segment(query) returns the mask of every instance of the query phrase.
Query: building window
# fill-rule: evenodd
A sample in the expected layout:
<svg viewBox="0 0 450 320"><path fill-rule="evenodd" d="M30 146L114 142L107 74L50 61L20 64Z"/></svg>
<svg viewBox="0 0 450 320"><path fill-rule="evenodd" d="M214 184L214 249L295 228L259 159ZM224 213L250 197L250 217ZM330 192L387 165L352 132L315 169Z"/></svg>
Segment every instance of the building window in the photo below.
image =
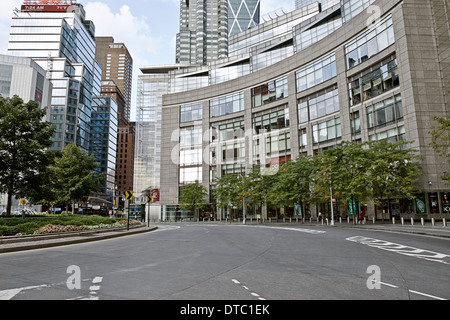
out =
<svg viewBox="0 0 450 320"><path fill-rule="evenodd" d="M361 128L360 117L358 110L357 112L351 113L350 116L351 131L352 135L358 134L361 132Z"/></svg>
<svg viewBox="0 0 450 320"><path fill-rule="evenodd" d="M369 59L376 54L387 48L395 42L391 15L390 15L349 43L345 45L345 49L347 65L347 69L350 69Z"/></svg>
<svg viewBox="0 0 450 320"><path fill-rule="evenodd" d="M400 126L400 127L380 132L375 134L369 135L369 140L371 141L375 141L386 140L393 143L400 141L405 141L405 130L404 126Z"/></svg>
<svg viewBox="0 0 450 320"><path fill-rule="evenodd" d="M256 87L251 90L252 100L252 107L258 107L268 103L282 99L288 97L288 80L286 75L284 77L271 81L260 86Z"/></svg>
<svg viewBox="0 0 450 320"><path fill-rule="evenodd" d="M255 134L265 133L286 128L288 128L290 123L289 116L289 108L285 107L283 109L266 114L258 115L253 118L253 129Z"/></svg>
<svg viewBox="0 0 450 320"><path fill-rule="evenodd" d="M299 123L304 123L310 120L312 120L334 113L339 111L339 104L338 89L334 88L330 88L323 91L319 92L314 95L305 98L300 100L298 104L298 117Z"/></svg>
<svg viewBox="0 0 450 320"><path fill-rule="evenodd" d="M342 137L341 128L341 118L336 118L331 120L323 122L313 126L313 143L316 144L328 141L337 139Z"/></svg>
<svg viewBox="0 0 450 320"><path fill-rule="evenodd" d="M386 99L380 102L374 104L367 107L367 111L368 127L370 129L377 127L385 126L395 122L403 118L402 101L400 93L398 95Z"/></svg>
<svg viewBox="0 0 450 320"><path fill-rule="evenodd" d="M326 81L336 76L337 74L336 68L335 53L333 53L297 71L296 74L297 92L300 92L321 83Z"/></svg>
<svg viewBox="0 0 450 320"><path fill-rule="evenodd" d="M400 85L400 81L398 71L397 60L396 58L390 59L374 66L351 78L349 85L350 105L355 105L375 97Z"/></svg>
<svg viewBox="0 0 450 320"><path fill-rule="evenodd" d="M239 92L235 93L210 100L210 117L216 117L242 111L244 110L244 92Z"/></svg>
<svg viewBox="0 0 450 320"><path fill-rule="evenodd" d="M186 104L181 106L180 107L180 122L185 122L201 120L202 118L202 111L203 103L201 102L197 102L195 103Z"/></svg>

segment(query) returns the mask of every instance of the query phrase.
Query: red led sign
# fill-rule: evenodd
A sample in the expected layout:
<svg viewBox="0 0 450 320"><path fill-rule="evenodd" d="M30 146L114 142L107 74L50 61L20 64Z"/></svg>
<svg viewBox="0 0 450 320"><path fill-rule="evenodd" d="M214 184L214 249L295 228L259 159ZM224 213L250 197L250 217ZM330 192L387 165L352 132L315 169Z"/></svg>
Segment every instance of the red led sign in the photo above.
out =
<svg viewBox="0 0 450 320"><path fill-rule="evenodd" d="M73 3L73 0L24 0L24 4L20 7L22 11L33 12L66 12Z"/></svg>

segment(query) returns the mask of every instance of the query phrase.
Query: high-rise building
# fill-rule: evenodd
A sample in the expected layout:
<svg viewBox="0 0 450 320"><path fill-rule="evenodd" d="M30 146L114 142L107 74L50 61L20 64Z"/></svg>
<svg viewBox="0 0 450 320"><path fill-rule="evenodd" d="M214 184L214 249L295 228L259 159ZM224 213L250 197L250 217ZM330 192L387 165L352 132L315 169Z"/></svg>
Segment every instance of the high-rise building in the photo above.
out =
<svg viewBox="0 0 450 320"><path fill-rule="evenodd" d="M116 163L118 128L118 117L117 119L118 106L117 102L111 97L105 97L97 96L93 98L91 122L90 144L89 153L94 157L94 161L98 164L97 173L104 175L104 179L101 183L101 190L96 194L91 194L90 198L91 204L97 204L101 206L112 208L114 203L115 178L116 174Z"/></svg>
<svg viewBox="0 0 450 320"><path fill-rule="evenodd" d="M161 157L162 103L162 97L169 92L169 72L181 67L178 65L162 65L160 66L142 66L140 69L143 74L138 77L137 98L136 136L134 172L134 191L137 201L141 203L145 203L147 197L152 189L158 189L160 185ZM159 204L152 204L149 212L151 219L158 219L160 210Z"/></svg>
<svg viewBox="0 0 450 320"><path fill-rule="evenodd" d="M133 190L134 170L135 134L135 126L130 121L132 83L133 61L131 54L123 43L115 43L114 37L96 37L96 58L103 71L102 76L101 95L111 97L116 100L118 107L118 127L116 165L115 171L116 177L116 184L114 188L116 193L115 199L116 207L121 209L123 208L121 200L124 196L126 191Z"/></svg>
<svg viewBox="0 0 450 320"><path fill-rule="evenodd" d="M246 30L257 25L260 20L260 0L214 0L210 1L202 0L193 1L185 0L180 0L180 31L177 35L176 58L176 62L181 64L204 65L208 63L228 56L228 38L238 33Z"/></svg>
<svg viewBox="0 0 450 320"><path fill-rule="evenodd" d="M444 201L450 193L449 187L441 177L450 170L447 160L436 153L431 146L430 130L436 123L434 116L449 115L450 109L448 93L450 74L449 2L440 0L342 0L323 10L318 2L309 1L293 12L259 25L233 37L232 56L208 65L170 72L170 82L180 86L171 88L171 93L163 96L161 159L161 219L177 220L200 218L178 208L179 189L188 184L198 182L213 193L218 178L231 174L247 174L253 167L276 168L281 163L296 159L300 154L315 155L327 149L334 148L344 141L364 142L382 140L412 142L407 146L420 153L423 173L417 183L418 191L414 198L384 199L382 206L375 210L373 202L366 207L368 218L419 217L430 219L436 216L450 218L450 206ZM247 216L267 218L276 218L281 211L286 218L298 216L298 212L291 208L248 205ZM242 217L242 211L229 205L227 209L207 212L218 219ZM310 211L302 213L316 217L319 212L330 214L330 208L326 203L321 205L308 204ZM343 203L335 205L340 214L347 214L348 204Z"/></svg>
<svg viewBox="0 0 450 320"><path fill-rule="evenodd" d="M8 50L8 54L31 58L46 71L46 78L50 80L53 86L51 104L49 108L49 120L56 126L56 131L53 137L53 150L62 150L68 143L76 143L85 153L89 151L90 124L92 109L92 97L100 94L101 69L95 59L95 27L92 21L86 21L84 7L75 0L61 0L56 3L41 5L35 1L24 0L21 10L16 12L12 19Z"/></svg>
<svg viewBox="0 0 450 320"><path fill-rule="evenodd" d="M230 37L239 33L246 30L259 25L260 21L260 0L228 0L228 36Z"/></svg>
<svg viewBox="0 0 450 320"><path fill-rule="evenodd" d="M95 37L96 47L96 59L102 69L102 81L113 81L122 93L125 104L124 106L119 105L119 122L121 125L126 124L130 121L131 100L132 92L133 58L124 43L115 43L113 37Z"/></svg>

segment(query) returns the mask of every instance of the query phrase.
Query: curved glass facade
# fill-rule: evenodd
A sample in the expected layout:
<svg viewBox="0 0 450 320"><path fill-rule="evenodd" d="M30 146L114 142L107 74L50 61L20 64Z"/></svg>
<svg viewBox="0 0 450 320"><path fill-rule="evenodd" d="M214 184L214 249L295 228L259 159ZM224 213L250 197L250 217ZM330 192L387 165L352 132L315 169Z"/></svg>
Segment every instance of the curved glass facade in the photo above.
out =
<svg viewBox="0 0 450 320"><path fill-rule="evenodd" d="M295 14L287 15L294 21L288 29L277 29L278 25L272 22L255 28L233 38L229 51L245 54L236 58L236 64L249 66L248 73L224 78L226 83L212 82L195 90L166 95L163 102L162 132L163 142L161 176L161 199L164 213L176 207L179 187L194 180L213 191L216 179L228 174L247 174L255 165L276 170L281 163L297 158L299 154L315 155L349 140L360 142L386 139L390 141L412 141L411 147L425 155L430 148L423 142L429 138L428 127L432 116L448 112L443 79L436 75L445 74L445 64L438 60L440 47L433 46L435 19L445 20L443 16L427 16L422 22L430 34L424 37L410 29L415 23L409 14L413 7L402 5L409 1L369 0L328 1L328 9L317 10L309 21L297 21ZM210 116L204 114L195 124L196 144L187 146L178 155L183 157L183 167L171 158L178 154L174 148L179 142L170 139L171 133L177 130L194 130L172 119L180 119L180 105L199 103L210 106ZM427 156L423 163L428 181L418 183L426 191L438 195L449 190L445 185L433 178L439 161L437 157ZM276 50L291 45L297 49L282 55L260 68L252 64L260 58L270 59L270 50L276 56ZM210 64L203 72L209 75L216 74L234 66L231 59ZM424 5L432 12L440 12L441 2L433 1ZM259 214L266 218L274 212L269 208L260 208L248 215ZM369 23L368 17L373 17L369 8L371 4L378 5L379 17ZM230 98L228 105L217 102L238 93L242 94L234 109L235 100ZM223 210L217 213L217 219L231 218L232 210ZM184 141L193 135L186 131L181 131L180 138ZM266 35L279 35L269 40L270 44L264 41ZM314 5L308 2L306 8L314 10ZM312 41L307 40L307 34L315 35ZM431 67L439 73L426 71ZM211 135L206 135L206 130L211 130ZM212 137L205 142L205 136ZM430 89L434 94L426 94Z"/></svg>

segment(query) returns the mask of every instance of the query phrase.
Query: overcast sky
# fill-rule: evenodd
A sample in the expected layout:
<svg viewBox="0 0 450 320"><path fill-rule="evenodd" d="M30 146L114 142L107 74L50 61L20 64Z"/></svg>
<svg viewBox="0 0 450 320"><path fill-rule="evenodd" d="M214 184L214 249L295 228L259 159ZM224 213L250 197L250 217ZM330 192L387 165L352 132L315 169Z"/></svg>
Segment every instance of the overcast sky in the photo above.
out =
<svg viewBox="0 0 450 320"><path fill-rule="evenodd" d="M126 1L122 0L95 1L81 0L86 12L86 18L94 22L97 36L113 36L116 42L124 42L133 57L134 63L132 120L134 120L134 114L136 97L137 77L140 72L139 67L145 65L171 64L175 63L175 37L179 30L179 0L152 0L148 1L130 0ZM24 0L0 0L0 54L7 54L8 39L13 8L19 8ZM295 0L261 0L261 14L263 15L281 8L288 12L294 9Z"/></svg>

